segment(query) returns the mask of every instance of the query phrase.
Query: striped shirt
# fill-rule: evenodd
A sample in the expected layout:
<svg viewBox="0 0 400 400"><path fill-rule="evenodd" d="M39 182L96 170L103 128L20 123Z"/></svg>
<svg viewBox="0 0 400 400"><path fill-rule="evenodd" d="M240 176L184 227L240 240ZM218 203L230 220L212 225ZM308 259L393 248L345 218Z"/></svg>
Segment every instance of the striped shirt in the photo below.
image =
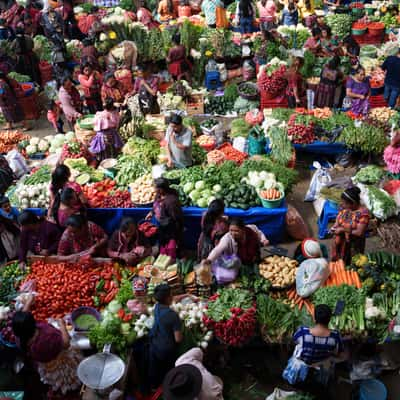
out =
<svg viewBox="0 0 400 400"><path fill-rule="evenodd" d="M215 25L216 23L216 7L223 7L223 5L221 1L217 0L205 0L202 2L201 9L205 16L205 20L207 25Z"/></svg>
<svg viewBox="0 0 400 400"><path fill-rule="evenodd" d="M293 338L296 344L295 357L300 359L309 365L312 365L323 361L337 354L343 350L343 344L340 335L338 331L332 330L329 336L325 337L320 337L312 335L309 328L305 327L300 327L294 335Z"/></svg>

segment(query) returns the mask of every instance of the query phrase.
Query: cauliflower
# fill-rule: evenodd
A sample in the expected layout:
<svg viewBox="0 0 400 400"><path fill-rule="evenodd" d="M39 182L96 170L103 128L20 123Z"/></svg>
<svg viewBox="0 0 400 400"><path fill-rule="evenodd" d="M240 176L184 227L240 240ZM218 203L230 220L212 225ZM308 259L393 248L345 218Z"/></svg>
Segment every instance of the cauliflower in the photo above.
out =
<svg viewBox="0 0 400 400"><path fill-rule="evenodd" d="M39 144L40 138L36 137L32 137L29 142L29 144L35 146Z"/></svg>
<svg viewBox="0 0 400 400"><path fill-rule="evenodd" d="M37 153L37 147L38 146L31 144L26 147L26 151L28 155L32 155L36 153Z"/></svg>
<svg viewBox="0 0 400 400"><path fill-rule="evenodd" d="M49 143L45 140L43 139L39 141L38 146L38 150L41 152L45 152L47 151L49 147Z"/></svg>

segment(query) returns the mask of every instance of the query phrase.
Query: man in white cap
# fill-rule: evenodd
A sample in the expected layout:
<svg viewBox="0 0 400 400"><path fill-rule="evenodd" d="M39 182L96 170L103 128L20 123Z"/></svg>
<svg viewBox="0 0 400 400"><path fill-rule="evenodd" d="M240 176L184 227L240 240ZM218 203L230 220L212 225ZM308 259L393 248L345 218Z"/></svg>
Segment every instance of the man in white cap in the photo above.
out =
<svg viewBox="0 0 400 400"><path fill-rule="evenodd" d="M294 257L299 263L303 262L304 260L316 258L324 258L328 259L329 256L327 248L324 244L320 244L316 239L311 238L307 238L302 241L295 250Z"/></svg>

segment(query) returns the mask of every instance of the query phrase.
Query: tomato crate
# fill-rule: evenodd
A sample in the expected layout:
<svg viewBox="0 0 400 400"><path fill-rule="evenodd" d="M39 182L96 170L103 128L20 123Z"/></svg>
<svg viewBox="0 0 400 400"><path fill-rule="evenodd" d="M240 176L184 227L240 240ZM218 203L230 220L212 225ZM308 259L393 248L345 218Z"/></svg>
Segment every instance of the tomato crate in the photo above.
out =
<svg viewBox="0 0 400 400"><path fill-rule="evenodd" d="M195 94L190 96L190 97L186 102L186 111L188 115L200 115L204 114L204 95L202 94Z"/></svg>

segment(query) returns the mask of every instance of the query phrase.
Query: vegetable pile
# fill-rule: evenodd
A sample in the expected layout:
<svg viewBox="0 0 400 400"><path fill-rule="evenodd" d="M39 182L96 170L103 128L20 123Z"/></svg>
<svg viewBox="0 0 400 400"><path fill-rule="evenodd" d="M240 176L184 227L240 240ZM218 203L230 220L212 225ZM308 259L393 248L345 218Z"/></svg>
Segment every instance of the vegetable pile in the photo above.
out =
<svg viewBox="0 0 400 400"><path fill-rule="evenodd" d="M313 143L315 139L314 132L314 122L311 117L300 114L292 114L289 119L288 126L288 136L291 141L296 144L306 144Z"/></svg>
<svg viewBox="0 0 400 400"><path fill-rule="evenodd" d="M260 264L259 267L260 275L271 282L272 286L278 288L282 288L290 286L294 284L296 279L296 271L298 264L296 260L292 260L287 257L280 257L275 255L275 256L266 257Z"/></svg>

